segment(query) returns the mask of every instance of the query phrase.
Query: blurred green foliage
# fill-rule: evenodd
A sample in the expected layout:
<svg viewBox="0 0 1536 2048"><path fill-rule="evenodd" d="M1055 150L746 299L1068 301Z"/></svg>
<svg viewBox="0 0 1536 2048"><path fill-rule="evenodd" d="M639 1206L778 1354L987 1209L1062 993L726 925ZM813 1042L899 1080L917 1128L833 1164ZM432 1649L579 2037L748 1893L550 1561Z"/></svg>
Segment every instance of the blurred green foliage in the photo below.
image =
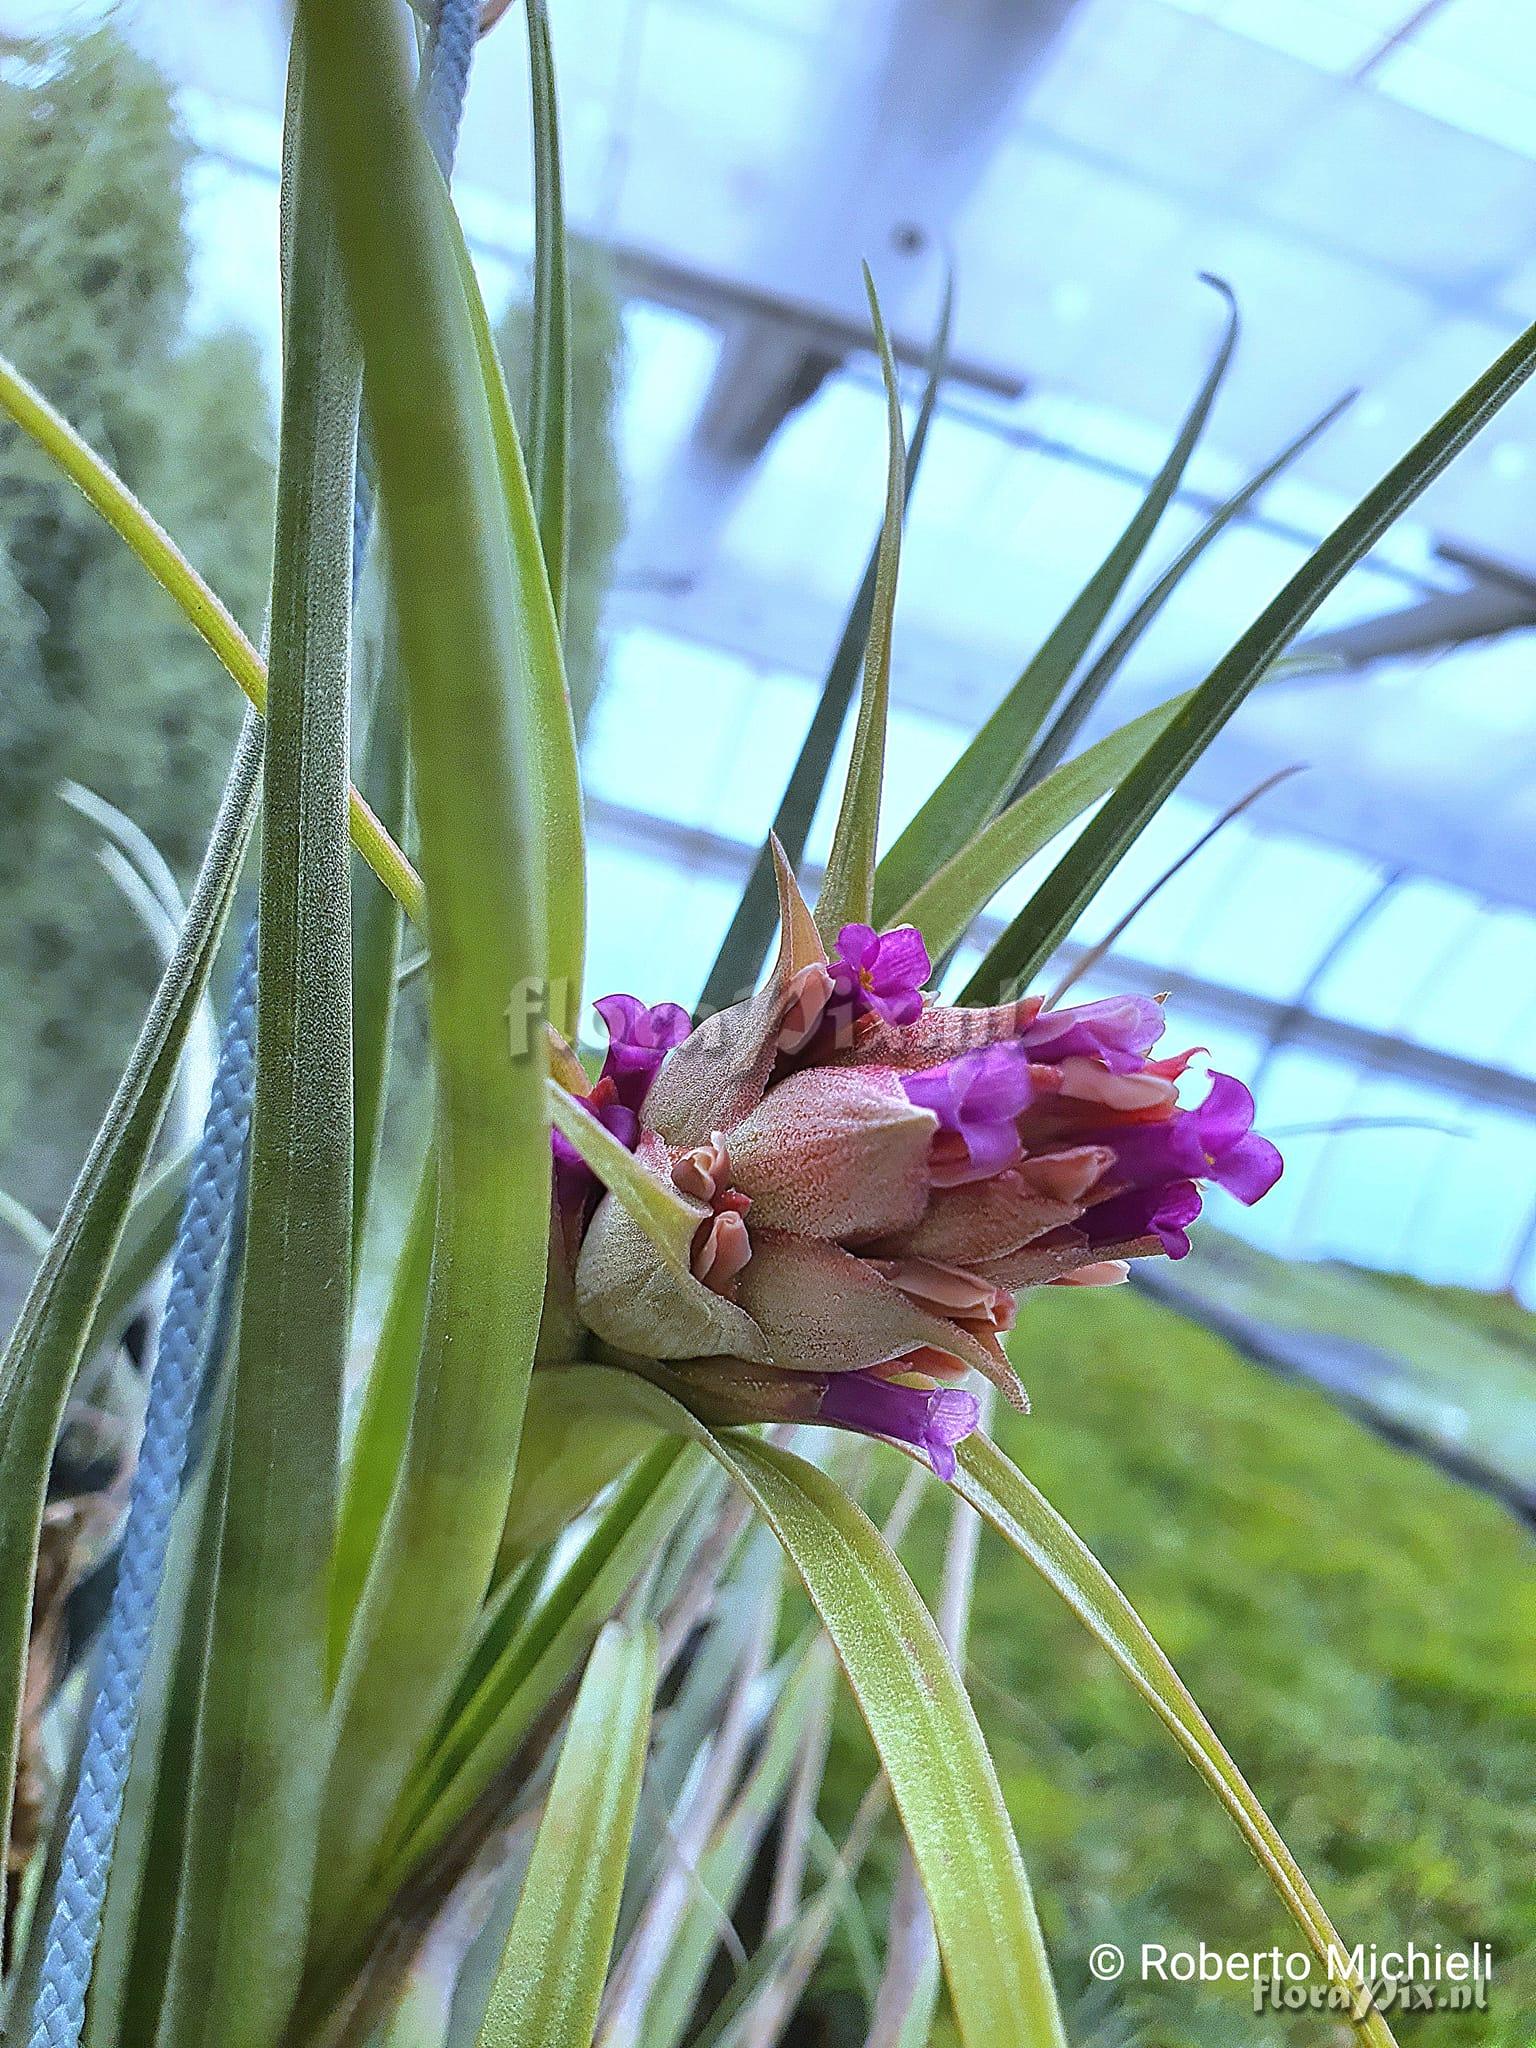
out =
<svg viewBox="0 0 1536 2048"><path fill-rule="evenodd" d="M5 1058L0 1063L0 1161L9 1185L50 1211L67 1184L123 1061L158 966L145 935L94 860L93 834L57 797L60 780L71 776L111 800L143 827L184 877L200 852L239 710L212 657L77 492L12 428L0 441L0 863L7 913L0 921L0 1014L5 1018ZM108 26L68 40L10 50L0 71L0 345L119 471L251 629L260 625L268 571L271 427L254 344L242 336L190 330L185 187L190 155L163 79Z"/></svg>
<svg viewBox="0 0 1536 2048"><path fill-rule="evenodd" d="M1268 1376L1199 1327L1129 1291L1042 1290L1027 1303L1013 1352L1032 1394L1033 1416L1001 1418L1000 1441L1079 1530L1139 1607L1288 1841L1348 1943L1493 1944L1496 1977L1489 2013L1394 2015L1399 2039L1433 2048L1527 2048L1536 2034L1536 1831L1529 1790L1536 1777L1536 1588L1529 1532L1500 1507L1377 1439L1315 1392ZM968 1674L1036 1886L1074 2048L1306 2048L1338 2041L1337 2021L1311 2014L1255 2017L1243 1987L1094 1987L1086 1959L1096 1942L1251 1950L1300 1945L1266 1882L1171 1740L1077 1623L1017 1558L984 1535ZM840 1724L830 1784L844 1819L870 1775L869 1745L848 1712ZM936 1585L946 1520L936 1492L905 1549L926 1592ZM843 2039L834 1989L824 2031L799 2039ZM872 1887L870 1911L883 1936L884 1889ZM934 2048L955 2039L941 2022Z"/></svg>
<svg viewBox="0 0 1536 2048"><path fill-rule="evenodd" d="M145 934L95 859L95 835L56 794L69 777L105 796L149 833L184 880L196 864L239 714L234 691L176 611L69 484L13 429L0 432L0 877L7 911L0 923L0 1182L50 1216L73 1174L120 1068L158 967ZM0 346L110 461L254 633L262 621L269 571L272 426L256 343L237 333L196 334L189 323L187 185L192 159L165 81L111 26L18 47L0 62L0 207L12 229L0 243ZM579 726L601 684L601 607L623 521L613 419L622 366L621 310L605 255L574 242L572 536L567 658ZM525 386L527 307L514 305L499 336L515 402Z"/></svg>

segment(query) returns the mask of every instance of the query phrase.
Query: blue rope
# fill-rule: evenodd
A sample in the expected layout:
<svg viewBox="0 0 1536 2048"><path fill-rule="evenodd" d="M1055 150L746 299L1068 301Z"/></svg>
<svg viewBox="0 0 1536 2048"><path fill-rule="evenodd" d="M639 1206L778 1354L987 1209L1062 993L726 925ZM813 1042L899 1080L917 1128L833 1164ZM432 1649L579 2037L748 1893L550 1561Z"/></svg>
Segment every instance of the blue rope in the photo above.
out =
<svg viewBox="0 0 1536 2048"><path fill-rule="evenodd" d="M244 941L208 1111L195 1155L177 1238L112 1597L99 1653L97 1680L51 1913L46 1950L31 2025L30 2048L78 2048L139 1716L158 1596L199 1410L223 1345L223 1316L215 1296L235 1243L255 1085L257 934L253 919ZM478 0L441 0L422 66L421 107L427 134L445 177L452 169L478 26ZM360 469L354 511L354 597L371 522L372 493Z"/></svg>
<svg viewBox="0 0 1536 2048"><path fill-rule="evenodd" d="M254 1067L256 948L253 924L242 950L230 1015L223 1035L208 1114L193 1164L148 1398L142 1444L132 1483L124 1539L100 1653L97 1684L54 1902L46 1956L33 2018L32 2048L72 2048L80 2040L85 1998L101 1922L108 1870L123 1802L154 1614L205 1364L205 1340L249 1131Z"/></svg>

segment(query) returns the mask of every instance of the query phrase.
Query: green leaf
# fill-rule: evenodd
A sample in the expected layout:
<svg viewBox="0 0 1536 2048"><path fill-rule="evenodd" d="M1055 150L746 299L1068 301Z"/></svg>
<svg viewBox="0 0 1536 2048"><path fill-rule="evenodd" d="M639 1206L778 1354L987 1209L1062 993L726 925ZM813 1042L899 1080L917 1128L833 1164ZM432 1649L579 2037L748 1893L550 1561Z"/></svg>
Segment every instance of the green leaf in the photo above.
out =
<svg viewBox="0 0 1536 2048"><path fill-rule="evenodd" d="M439 1200L423 1350L403 1469L354 1623L334 1708L335 1744L326 1789L312 1949L315 1964L353 1936L353 1914L414 1761L440 1715L477 1625L506 1514L544 1288L550 1176L542 1030L508 1040L507 999L543 989L547 968L542 843L530 788L539 683L517 573L523 553L513 532L451 205L412 108L413 50L399 10L381 0L302 0L299 15L363 363L369 425L407 689L415 807L428 905Z"/></svg>
<svg viewBox="0 0 1536 2048"><path fill-rule="evenodd" d="M570 546L570 465L572 382L570 347L571 311L557 105L546 0L525 0L532 94L534 225L534 266L531 363L528 384L528 467L554 612L563 629Z"/></svg>
<svg viewBox="0 0 1536 2048"><path fill-rule="evenodd" d="M551 1078L546 1084L552 1122L650 1240L664 1261L682 1277L691 1276L690 1247L699 1226L698 1212L669 1185L650 1173L582 1104Z"/></svg>
<svg viewBox="0 0 1536 2048"><path fill-rule="evenodd" d="M1288 1849L1144 1622L1090 1550L1052 1506L989 1439L976 1434L959 1448L954 1490L1041 1574L1112 1658L1169 1730L1232 1819L1318 1958L1326 1964L1330 1948L1341 1958L1349 1953ZM1362 2039L1380 2048L1393 2048L1393 2033L1374 2009L1357 2025Z"/></svg>
<svg viewBox="0 0 1536 2048"><path fill-rule="evenodd" d="M916 925L935 958L945 955L963 938L974 918L1027 861L1110 790L1165 728L1187 699L1180 696L1146 713L1103 738L1014 801L892 915L895 923Z"/></svg>
<svg viewBox="0 0 1536 2048"><path fill-rule="evenodd" d="M829 944L848 920L867 921L871 910L884 767L891 655L905 497L905 442L898 379L873 279L866 264L864 278L887 401L888 462L884 515L876 556L876 570L859 708L846 783L816 910L817 924Z"/></svg>
<svg viewBox="0 0 1536 2048"><path fill-rule="evenodd" d="M845 720L869 634L880 558L879 536L849 612L813 716L777 812L770 837L763 844L702 993L699 1008L706 1015L740 1000L754 983L777 922L778 910L772 842L777 837L791 870L800 864ZM929 354L926 379L905 462L904 511L908 510L948 360L953 306L953 280L947 276L940 317Z"/></svg>
<svg viewBox="0 0 1536 2048"><path fill-rule="evenodd" d="M722 1921L733 1916L769 1826L782 1801L795 1762L804 1724L829 1704L835 1670L825 1639L818 1636L797 1662L775 1707L746 1780L697 1864L694 1897L645 2012L641 2036L647 2048L672 2048L685 2037L697 2011L709 1968L720 1943Z"/></svg>
<svg viewBox="0 0 1536 2048"><path fill-rule="evenodd" d="M549 1020L568 1038L575 1038L580 1017L585 937L586 865L582 795L574 723L561 646L560 632L529 480L494 335L462 234L450 209L446 223L454 238L490 417L512 545L512 564L527 673L526 717L529 729L532 797L538 836L542 844L549 952L544 1007Z"/></svg>
<svg viewBox="0 0 1536 2048"><path fill-rule="evenodd" d="M354 1146L352 1224L354 1279L360 1266L371 1195L380 1155L398 993L402 922L399 906L389 892L376 889L359 867L352 880L352 994ZM386 617L358 653L374 670L363 767L363 783L382 823L397 841L403 838L408 804L408 754L403 683L392 616ZM381 599L383 578L368 577Z"/></svg>
<svg viewBox="0 0 1536 2048"><path fill-rule="evenodd" d="M1527 380L1536 364L1536 326L1513 342L1344 518L1233 645L1032 897L1028 906L994 945L960 1000L994 1002L1023 987L1049 958L1161 804L1281 655L1296 632L1400 516Z"/></svg>
<svg viewBox="0 0 1536 2048"><path fill-rule="evenodd" d="M282 2032L302 1968L328 1742L327 1622L350 1314L352 1151L350 892L347 821L351 579L357 378L306 66L297 51L290 79L284 186L289 212L260 880L256 1074L224 1517L187 1828L184 1887L172 1975L167 2048L263 2048Z"/></svg>
<svg viewBox="0 0 1536 2048"><path fill-rule="evenodd" d="M895 906L906 900L973 838L1014 789L1028 761L1033 741L1137 565L1176 490L1206 422L1236 345L1238 322L1231 292L1219 279L1203 278L1222 296L1228 310L1224 333L1209 371L1164 464L1118 540L998 706L880 863L875 895L875 923L889 925Z"/></svg>
<svg viewBox="0 0 1536 2048"><path fill-rule="evenodd" d="M1064 759L1072 743L1118 673L1123 664L1185 576L1225 528L1281 473L1323 434L1353 402L1356 394L1351 391L1336 401L1215 510L1180 553L1159 576L1084 675L1030 759L1025 779L1028 784L1038 783Z"/></svg>
<svg viewBox="0 0 1536 2048"><path fill-rule="evenodd" d="M39 1256L46 1254L52 1234L44 1223L21 1201L0 1187L0 1223L14 1233L29 1251Z"/></svg>
<svg viewBox="0 0 1536 2048"><path fill-rule="evenodd" d="M260 759L260 728L252 717L244 726L177 948L161 978L122 1078L0 1359L0 1839L8 1834L21 1697L38 1538L52 1449L144 1164L168 1103L180 1058L229 909L254 814Z"/></svg>
<svg viewBox="0 0 1536 2048"><path fill-rule="evenodd" d="M0 409L25 431L79 488L90 504L122 538L155 581L168 593L257 711L265 710L267 687L266 665L225 605L198 574L170 538L110 467L4 356L0 354ZM421 879L356 790L348 788L349 828L360 853L413 920L419 920L423 911Z"/></svg>
<svg viewBox="0 0 1536 2048"><path fill-rule="evenodd" d="M599 1636L576 1699L480 2038L481 2048L589 2048L609 1962L640 1788L658 1672L655 1630L634 1631L614 1622Z"/></svg>
<svg viewBox="0 0 1536 2048"><path fill-rule="evenodd" d="M188 1150L174 1155L142 1184L131 1205L81 1355L88 1359L102 1344L121 1335L132 1306L170 1254L183 1208L191 1167L192 1154Z"/></svg>
<svg viewBox="0 0 1536 2048"><path fill-rule="evenodd" d="M1064 2041L1038 1920L991 1761L971 1705L930 1616L899 1561L866 1516L827 1475L796 1456L732 1431L716 1435L669 1396L633 1375L594 1366L581 1370L604 1377L616 1410L633 1409L705 1446L750 1498L785 1549L832 1641L877 1749L928 1894L961 2038L974 2048L1017 2042L1036 2048Z"/></svg>
<svg viewBox="0 0 1536 2048"><path fill-rule="evenodd" d="M389 1298L370 1366L357 1427L346 1460L333 1554L329 1631L329 1676L333 1686L339 1676L348 1638L398 1481L408 1438L422 1343L437 1216L437 1165L429 1153L392 1277Z"/></svg>
<svg viewBox="0 0 1536 2048"><path fill-rule="evenodd" d="M460 1687L407 1791L378 1870L331 1964L338 1987L344 1986L375 1925L406 1881L425 1866L517 1752L531 1728L565 1686L607 1619L671 1535L697 1494L700 1472L686 1446L667 1441L653 1447L617 1490L567 1567L528 1609L529 1584L521 1574L506 1583L467 1670L474 1683Z"/></svg>

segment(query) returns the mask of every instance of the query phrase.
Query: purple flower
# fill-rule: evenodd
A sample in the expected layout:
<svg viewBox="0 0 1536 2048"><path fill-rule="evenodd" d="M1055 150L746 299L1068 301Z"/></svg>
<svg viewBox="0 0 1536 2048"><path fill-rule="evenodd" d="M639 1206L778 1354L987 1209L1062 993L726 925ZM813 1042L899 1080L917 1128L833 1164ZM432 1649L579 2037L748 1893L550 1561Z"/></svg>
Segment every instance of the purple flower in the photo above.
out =
<svg viewBox="0 0 1536 2048"><path fill-rule="evenodd" d="M555 1201L561 1213L569 1217L579 1216L601 1184L573 1144L555 1127L550 1132L555 1172ZM636 1112L618 1099L614 1083L606 1077L598 1081L590 1095L582 1099L584 1108L630 1151L634 1151L639 1135L639 1121Z"/></svg>
<svg viewBox="0 0 1536 2048"><path fill-rule="evenodd" d="M1092 1242L1105 1243L1153 1233L1161 1238L1172 1256L1183 1256L1188 1248L1185 1227L1200 1210L1192 1183L1211 1180L1251 1207L1279 1180L1284 1165L1277 1147L1251 1130L1255 1106L1250 1092L1235 1078L1213 1072L1211 1089L1201 1105L1156 1122L1119 1124L1087 1141L1103 1143L1114 1152L1114 1162L1103 1178L1120 1193L1090 1211Z"/></svg>
<svg viewBox="0 0 1536 2048"><path fill-rule="evenodd" d="M1018 1040L990 1045L937 1066L900 1076L905 1095L916 1105L938 1116L940 1128L931 1156L931 1175L934 1186L949 1187L988 1178L1014 1163L1022 1151L1016 1120L1034 1098L1027 1054Z"/></svg>
<svg viewBox="0 0 1536 2048"><path fill-rule="evenodd" d="M870 1372L848 1372L830 1377L817 1419L861 1433L884 1436L923 1451L937 1477L946 1482L953 1478L956 1468L954 1448L977 1428L980 1417L979 1403L973 1395L960 1389L918 1388L896 1384Z"/></svg>
<svg viewBox="0 0 1536 2048"><path fill-rule="evenodd" d="M833 985L833 1003L853 1017L870 1010L888 1024L899 1026L913 1023L923 1011L922 987L932 974L931 963L922 935L912 926L903 926L879 935L868 924L850 923L839 930L836 950L829 964Z"/></svg>
<svg viewBox="0 0 1536 2048"><path fill-rule="evenodd" d="M1156 1237L1167 1257L1177 1260L1187 1256L1191 1248L1187 1228L1199 1216L1203 1202L1195 1184L1188 1180L1167 1182L1147 1188L1133 1190L1091 1207L1080 1223L1091 1246L1126 1244L1145 1237Z"/></svg>
<svg viewBox="0 0 1536 2048"><path fill-rule="evenodd" d="M1166 1027L1162 1006L1151 998L1125 995L1060 1010L1042 1011L1022 1035L1022 1042L1034 1061L1054 1064L1069 1056L1086 1056L1099 1058L1112 1074L1137 1072Z"/></svg>
<svg viewBox="0 0 1536 2048"><path fill-rule="evenodd" d="M600 1077L613 1082L618 1101L637 1114L666 1055L688 1035L692 1028L688 1012L674 1002L649 1007L630 994L612 994L593 1004L609 1033L609 1046Z"/></svg>
<svg viewBox="0 0 1536 2048"><path fill-rule="evenodd" d="M1249 1207L1262 1198L1280 1179L1284 1163L1276 1146L1251 1130L1256 1107L1250 1091L1236 1078L1213 1072L1211 1090L1202 1104L1188 1116L1196 1127L1204 1159L1200 1177L1211 1179Z"/></svg>

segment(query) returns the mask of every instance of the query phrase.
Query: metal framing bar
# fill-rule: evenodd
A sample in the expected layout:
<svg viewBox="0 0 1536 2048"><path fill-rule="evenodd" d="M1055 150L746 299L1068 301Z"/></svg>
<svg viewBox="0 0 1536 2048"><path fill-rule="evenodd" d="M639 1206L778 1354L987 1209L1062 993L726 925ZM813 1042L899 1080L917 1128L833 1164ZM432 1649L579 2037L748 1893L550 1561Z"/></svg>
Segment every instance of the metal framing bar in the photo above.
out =
<svg viewBox="0 0 1536 2048"><path fill-rule="evenodd" d="M1266 1038L1283 1028L1287 1045L1301 1046L1376 1075L1389 1075L1536 1119L1536 1081L1508 1070L1487 1066L1413 1041L1307 1011L1297 1014L1293 1005L1121 952L1111 952L1095 972L1131 992L1170 991L1191 1010ZM674 864L678 869L736 879L744 877L757 848L713 831L653 817L647 813L594 796L589 802L589 818L596 834ZM1002 920L983 918L975 929L983 945L1001 932ZM1069 964L1084 949L1070 945L1061 949L1060 960ZM806 876L814 882L817 872L812 866Z"/></svg>

